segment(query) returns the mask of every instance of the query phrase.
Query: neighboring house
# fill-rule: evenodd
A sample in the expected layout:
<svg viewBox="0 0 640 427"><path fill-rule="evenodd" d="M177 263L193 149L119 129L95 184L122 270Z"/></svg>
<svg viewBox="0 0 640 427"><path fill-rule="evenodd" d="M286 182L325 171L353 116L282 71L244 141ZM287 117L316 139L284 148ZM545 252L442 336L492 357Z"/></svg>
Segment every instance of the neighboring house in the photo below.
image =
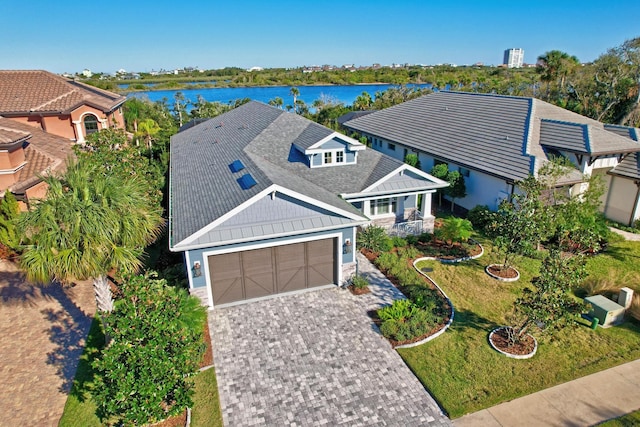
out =
<svg viewBox="0 0 640 427"><path fill-rule="evenodd" d="M640 148L640 129L604 124L534 98L455 92L437 92L346 122L345 128L366 136L374 149L400 159L411 153L418 154L422 169L429 171L438 163L447 163L450 170L458 170L466 179L467 196L455 202L469 210L477 205L486 205L495 210L501 199L508 198L515 191L514 183L536 173L551 156L564 156L575 164L576 170L564 178L559 184L570 186L573 193L581 191L582 174L602 175L607 189L603 199L603 210L606 216L621 223L629 224L640 217L638 198L640 194L640 168L638 163Z"/></svg>
<svg viewBox="0 0 640 427"><path fill-rule="evenodd" d="M185 253L190 290L211 307L319 287L340 285L355 272L356 228L374 222L390 227L414 226L416 232L433 229L431 198L433 191L448 184L372 149L355 140L297 115L257 102L249 102L227 113L179 132L171 138L169 228L170 250Z"/></svg>
<svg viewBox="0 0 640 427"><path fill-rule="evenodd" d="M52 134L80 143L84 141L87 135L102 129L113 127L124 128L124 119L121 107L126 97L41 70L0 70L0 116L31 125Z"/></svg>
<svg viewBox="0 0 640 427"><path fill-rule="evenodd" d="M20 204L22 209L27 209L31 200L45 197L47 185L42 181L42 177L53 172L61 172L65 170L67 159L74 156L71 143L64 138L46 133L27 124L0 117L0 196L7 191L13 192Z"/></svg>

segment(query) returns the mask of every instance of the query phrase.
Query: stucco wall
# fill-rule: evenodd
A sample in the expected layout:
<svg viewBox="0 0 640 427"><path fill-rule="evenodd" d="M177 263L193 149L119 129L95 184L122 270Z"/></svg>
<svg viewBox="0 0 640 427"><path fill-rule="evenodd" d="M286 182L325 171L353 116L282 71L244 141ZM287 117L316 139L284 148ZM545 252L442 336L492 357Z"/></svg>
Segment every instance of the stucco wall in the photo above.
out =
<svg viewBox="0 0 640 427"><path fill-rule="evenodd" d="M16 147L12 152L4 151L0 151L0 170L12 170L22 164L25 160L24 151L21 147Z"/></svg>
<svg viewBox="0 0 640 427"><path fill-rule="evenodd" d="M633 180L623 178L616 176L612 176L610 182L604 210L605 216L610 219L621 223L629 225L640 218L640 214L636 205L636 212L632 212L638 196L638 187Z"/></svg>

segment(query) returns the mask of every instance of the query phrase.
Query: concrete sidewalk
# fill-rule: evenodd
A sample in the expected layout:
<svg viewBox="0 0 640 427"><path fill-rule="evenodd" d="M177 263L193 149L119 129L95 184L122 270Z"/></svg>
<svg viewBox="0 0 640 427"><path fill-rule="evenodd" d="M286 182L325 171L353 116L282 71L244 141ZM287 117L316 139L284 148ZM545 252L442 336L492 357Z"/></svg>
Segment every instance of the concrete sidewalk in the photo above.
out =
<svg viewBox="0 0 640 427"><path fill-rule="evenodd" d="M640 409L640 359L625 364L540 391L478 412L466 415L453 421L454 426L461 427L571 426L592 426L599 423Z"/></svg>

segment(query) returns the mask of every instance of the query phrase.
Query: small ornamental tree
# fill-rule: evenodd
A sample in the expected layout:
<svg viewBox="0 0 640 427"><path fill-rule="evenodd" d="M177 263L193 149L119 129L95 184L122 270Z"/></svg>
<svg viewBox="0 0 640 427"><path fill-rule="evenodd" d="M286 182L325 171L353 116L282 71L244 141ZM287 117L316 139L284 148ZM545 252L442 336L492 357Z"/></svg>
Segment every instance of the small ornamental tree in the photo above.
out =
<svg viewBox="0 0 640 427"><path fill-rule="evenodd" d="M570 295L569 291L579 285L587 277L585 256L570 256L557 249L552 249L544 260L540 269L540 276L532 280L533 289L525 287L523 296L515 301L515 314L520 318L518 325L507 328L510 343L515 344L523 338L532 325L537 324L545 328L560 328L566 326L569 322L578 318L585 308L577 299Z"/></svg>
<svg viewBox="0 0 640 427"><path fill-rule="evenodd" d="M501 269L508 269L511 265L513 258L517 255L530 255L536 251L538 244L543 238L548 230L545 226L548 222L547 212L541 199L541 186L535 177L531 176L517 184L522 192L514 195L512 200L503 200L500 204L498 212L498 222L495 232L494 244L504 255Z"/></svg>
<svg viewBox="0 0 640 427"><path fill-rule="evenodd" d="M410 153L405 156L404 163L405 163L411 166L419 169L420 168L420 164L419 157L416 153Z"/></svg>
<svg viewBox="0 0 640 427"><path fill-rule="evenodd" d="M109 313L102 313L106 334L113 338L93 365L97 372L94 395L98 408L98 414L103 421L127 425L139 425L153 423L179 413L192 404L193 384L189 378L196 374L205 349L203 335L206 311L197 298L188 295L185 290L167 285L165 280L157 280L153 274L128 276L121 286L122 296L116 302L114 310Z"/></svg>
<svg viewBox="0 0 640 427"><path fill-rule="evenodd" d="M466 190L466 186L465 182L464 177L460 172L456 171L452 171L447 174L446 179L449 182L450 186L444 189L445 194L451 198L451 212L453 212L455 200L458 198L463 198L467 196Z"/></svg>
<svg viewBox="0 0 640 427"><path fill-rule="evenodd" d="M446 181L449 173L448 165L444 163L441 163L436 165L431 169L430 174L435 177L442 180ZM441 188L437 190L439 199L438 203L440 207L442 204L442 193L446 190Z"/></svg>

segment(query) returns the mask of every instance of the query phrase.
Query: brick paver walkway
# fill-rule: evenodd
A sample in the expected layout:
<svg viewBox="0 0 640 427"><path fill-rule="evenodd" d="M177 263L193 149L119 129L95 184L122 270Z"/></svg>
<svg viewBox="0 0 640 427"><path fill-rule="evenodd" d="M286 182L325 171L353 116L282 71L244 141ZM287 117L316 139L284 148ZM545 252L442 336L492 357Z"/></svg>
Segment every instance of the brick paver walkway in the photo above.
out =
<svg viewBox="0 0 640 427"><path fill-rule="evenodd" d="M57 426L75 373L78 359L82 352L95 307L92 287L84 283L72 288L64 289L58 285L39 287L26 283L23 276L14 265L0 261L0 414L0 426Z"/></svg>
<svg viewBox="0 0 640 427"><path fill-rule="evenodd" d="M227 426L313 426L322 425L377 426L407 426L412 425L447 426L451 423L366 315L367 310L401 296L388 282L386 289L382 280L376 280L375 293L362 297L353 296L349 291L335 288L279 297L274 299L215 310L209 316L210 328L213 338L214 358L224 422Z"/></svg>

